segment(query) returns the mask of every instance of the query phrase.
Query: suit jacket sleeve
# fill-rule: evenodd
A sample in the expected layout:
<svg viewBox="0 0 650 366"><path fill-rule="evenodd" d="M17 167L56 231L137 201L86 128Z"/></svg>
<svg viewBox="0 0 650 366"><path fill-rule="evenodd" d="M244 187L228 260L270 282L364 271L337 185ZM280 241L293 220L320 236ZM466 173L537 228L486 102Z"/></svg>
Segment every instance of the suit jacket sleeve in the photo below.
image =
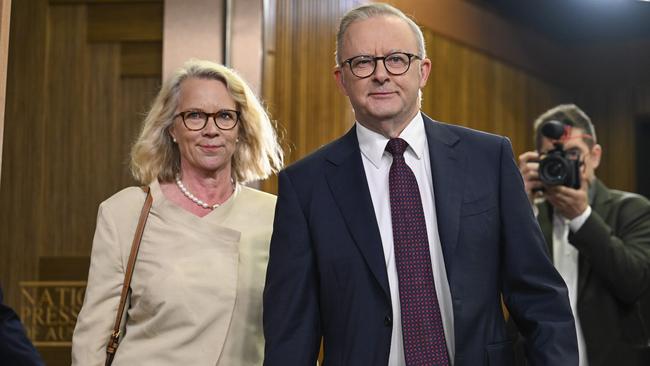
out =
<svg viewBox="0 0 650 366"><path fill-rule="evenodd" d="M92 248L91 261L86 291L83 305L78 317L73 336L72 345L72 365L82 365L86 366L99 365L104 365L106 357L105 351L117 312L124 275L121 249L118 240L117 228L113 220L112 215L106 204L102 203L99 209L97 224Z"/></svg>
<svg viewBox="0 0 650 366"><path fill-rule="evenodd" d="M577 233L570 233L569 242L574 245L589 263L592 269L608 285L610 291L623 303L632 304L643 295L650 285L650 205L647 200L637 195L627 194L618 204L616 212L616 232L612 229L598 213L594 210Z"/></svg>
<svg viewBox="0 0 650 366"><path fill-rule="evenodd" d="M279 173L279 191L274 224L274 229L271 241L268 267L263 300L263 317L265 341L265 356L264 365L270 366L299 365L315 365L321 336L317 271L308 229L308 223L289 175L285 172Z"/></svg>
<svg viewBox="0 0 650 366"><path fill-rule="evenodd" d="M31 366L44 365L38 353L26 335L20 320L14 310L4 304L3 301L2 291L0 288L0 360L2 364Z"/></svg>
<svg viewBox="0 0 650 366"><path fill-rule="evenodd" d="M522 178L514 161L510 144L507 139L503 139L501 149L501 175L500 192L502 243L502 262L501 267L502 289L505 303L526 341L526 354L530 365L578 365L578 356L576 332L565 283L553 266L547 255L543 236L524 190Z"/></svg>

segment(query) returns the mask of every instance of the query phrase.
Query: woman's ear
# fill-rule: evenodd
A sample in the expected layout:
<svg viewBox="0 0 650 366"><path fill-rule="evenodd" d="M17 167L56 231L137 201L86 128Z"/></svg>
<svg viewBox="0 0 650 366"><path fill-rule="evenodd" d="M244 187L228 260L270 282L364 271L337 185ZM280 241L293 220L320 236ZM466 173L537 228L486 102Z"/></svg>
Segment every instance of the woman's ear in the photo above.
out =
<svg viewBox="0 0 650 366"><path fill-rule="evenodd" d="M171 137L173 142L176 143L177 143L177 140L175 136L175 132L173 128L173 126L170 126L167 131L167 132Z"/></svg>

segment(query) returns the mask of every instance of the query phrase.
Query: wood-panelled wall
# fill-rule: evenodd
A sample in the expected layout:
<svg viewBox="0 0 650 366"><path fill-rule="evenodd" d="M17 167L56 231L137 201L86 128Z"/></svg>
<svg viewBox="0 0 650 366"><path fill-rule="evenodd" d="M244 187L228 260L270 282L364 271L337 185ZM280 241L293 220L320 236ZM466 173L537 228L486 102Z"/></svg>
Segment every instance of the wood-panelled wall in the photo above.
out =
<svg viewBox="0 0 650 366"><path fill-rule="evenodd" d="M530 119L520 119L526 125L518 132L504 133L512 138L516 153L533 148L532 138L526 137L522 143L519 132L529 129L535 117L553 104L562 103L577 103L592 118L604 150L603 161L597 172L598 177L611 187L636 192L635 123L639 116L649 114L648 93L650 86L650 69L646 66L650 60L650 37L618 42L604 41L581 45L569 45L555 42L519 23L513 23L468 1L444 0L429 2L414 0L387 0L408 14L414 15L422 27L432 30L439 37L443 36L458 48L487 60L489 64L507 72L492 71L473 73L472 68L464 67L465 78L475 75L492 75L497 77L485 79L476 78L473 88L499 90L509 95L503 99L506 113L521 113L521 109L530 111L522 114ZM481 109L481 105L470 103L460 113ZM462 82L464 76L455 76L453 72L445 76ZM486 130L501 133L500 126L490 127L488 122ZM448 61L454 63L462 61L456 53ZM515 79L526 82L527 86L522 88L520 83L511 84ZM522 91L528 91L522 105ZM432 59L438 56L428 53ZM458 70L454 64L451 69Z"/></svg>
<svg viewBox="0 0 650 366"><path fill-rule="evenodd" d="M335 40L336 29L340 16L347 10L363 1L316 0L304 1L274 0L267 14L267 34L265 58L263 97L272 115L284 133L288 165L341 135L350 128L354 118L347 99L337 90L333 76ZM505 135L511 138L516 153L520 153L530 146L532 119L563 99L564 95L561 90L535 77L475 50L435 34L424 28L428 54L433 64L432 73L423 94L423 111L435 119ZM274 178L261 185L266 191L275 192L277 188Z"/></svg>
<svg viewBox="0 0 650 366"><path fill-rule="evenodd" d="M635 123L641 115L650 115L650 84L639 83L638 85L622 85L615 87L595 88L579 91L575 94L574 100L588 113L594 124L599 144L603 147L603 154L601 164L596 173L609 187L633 192L637 191L636 162L636 152ZM650 160L646 159L645 166L650 170Z"/></svg>
<svg viewBox="0 0 650 366"><path fill-rule="evenodd" d="M4 129L5 106L6 96L6 83L7 67L9 39L11 0L0 0L0 163L2 158L3 133ZM0 177L1 175L1 168L0 170Z"/></svg>
<svg viewBox="0 0 650 366"><path fill-rule="evenodd" d="M333 75L336 27L338 20L346 11L364 2L356 0L307 0L303 1L281 0L270 0L267 4L265 18L265 44L263 86L263 99L271 114L272 119L278 123L279 133L283 136L287 165L295 161L341 135L350 128L354 119L346 98L338 92ZM271 192L277 192L277 183L274 177L262 183L262 189Z"/></svg>
<svg viewBox="0 0 650 366"><path fill-rule="evenodd" d="M424 27L424 32L428 56L432 62L432 71L423 93L422 110L436 120L465 126L510 137L516 155L530 148L532 140L532 119L565 98L562 90L527 73L432 32Z"/></svg>
<svg viewBox="0 0 650 366"><path fill-rule="evenodd" d="M634 123L639 114L650 113L648 84L645 77L636 82L626 73L609 73L604 64L591 71L593 75L580 75L585 80L573 78L569 84L564 75L557 72L557 67L519 53L534 46L527 41L538 40L545 50L563 49L538 36L518 37L514 35L505 38L517 45L489 48L518 53L516 58L511 54L497 55L486 51L481 45L484 24L464 23L456 25L458 34L466 35L457 39L431 31L426 25L422 25L427 43L428 55L433 64L432 74L424 91L422 109L433 118L507 136L512 140L515 156L533 148L532 125L535 118L548 109L560 103L578 103L592 118L605 152L602 165L596 174L611 187L631 191L636 191L634 144ZM274 118L285 133L285 145L290 149L286 160L289 164L344 133L350 127L353 117L348 102L337 90L332 75L335 32L339 17L348 9L364 1L340 0L307 1L273 0L268 3L263 96ZM480 18L483 11L470 3L459 6L437 6L454 11L472 11L470 15ZM420 1L399 1L399 7L409 15L424 7ZM591 53L606 54L607 45L600 45L594 49L574 50L575 56L584 58ZM272 179L262 185L265 190L275 192L277 183ZM619 84L606 75L611 74L628 75ZM454 34L454 24L448 23L444 29L447 34ZM544 56L567 63L562 54ZM464 14L453 14L453 19L464 19ZM519 65L512 60L533 63L529 65ZM605 82L607 87L594 87ZM420 14L420 18L427 19L426 14ZM503 24L502 29L513 28ZM494 18L495 22L507 22Z"/></svg>
<svg viewBox="0 0 650 366"><path fill-rule="evenodd" d="M0 280L6 292L8 305L18 307L18 281L39 279L38 262L40 257L89 256L98 204L122 187L133 184L128 172L128 150L140 127L140 123L160 84L162 26L162 2L149 0L118 3L95 1L81 1L32 0L13 1L8 76L5 133L0 202ZM130 13L128 33L115 31L123 28L121 12Z"/></svg>

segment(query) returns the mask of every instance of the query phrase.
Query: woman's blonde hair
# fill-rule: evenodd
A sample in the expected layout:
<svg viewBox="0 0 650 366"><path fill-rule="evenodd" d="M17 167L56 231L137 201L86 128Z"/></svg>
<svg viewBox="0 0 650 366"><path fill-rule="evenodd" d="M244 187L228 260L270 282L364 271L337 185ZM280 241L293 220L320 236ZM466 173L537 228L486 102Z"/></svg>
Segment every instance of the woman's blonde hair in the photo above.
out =
<svg viewBox="0 0 650 366"><path fill-rule="evenodd" d="M232 159L232 173L234 181L242 183L267 178L270 174L278 172L283 167L283 152L280 146L275 129L264 108L244 80L231 69L213 62L193 59L188 61L175 73L173 77L164 83L145 118L141 132L131 150L130 166L133 177L142 184L149 184L156 178L163 182L173 181L176 175L180 174L180 153L177 145L173 143L169 130L173 122L173 117L179 102L180 86L185 79L193 78L217 80L223 82L241 113L239 122L238 143Z"/></svg>

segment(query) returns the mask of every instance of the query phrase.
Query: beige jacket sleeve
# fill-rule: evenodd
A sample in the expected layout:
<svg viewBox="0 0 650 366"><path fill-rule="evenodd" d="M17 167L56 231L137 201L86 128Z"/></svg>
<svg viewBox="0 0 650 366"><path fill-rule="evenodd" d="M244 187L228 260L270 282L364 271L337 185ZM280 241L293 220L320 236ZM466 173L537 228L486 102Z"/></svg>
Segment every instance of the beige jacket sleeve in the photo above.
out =
<svg viewBox="0 0 650 366"><path fill-rule="evenodd" d="M114 322L119 302L121 289L124 277L124 267L122 251L119 241L118 229L106 201L100 205L99 209L96 229L93 241L89 273L84 302L78 317L73 336L72 347L72 365L81 365L85 366L104 365L106 357L105 351Z"/></svg>

